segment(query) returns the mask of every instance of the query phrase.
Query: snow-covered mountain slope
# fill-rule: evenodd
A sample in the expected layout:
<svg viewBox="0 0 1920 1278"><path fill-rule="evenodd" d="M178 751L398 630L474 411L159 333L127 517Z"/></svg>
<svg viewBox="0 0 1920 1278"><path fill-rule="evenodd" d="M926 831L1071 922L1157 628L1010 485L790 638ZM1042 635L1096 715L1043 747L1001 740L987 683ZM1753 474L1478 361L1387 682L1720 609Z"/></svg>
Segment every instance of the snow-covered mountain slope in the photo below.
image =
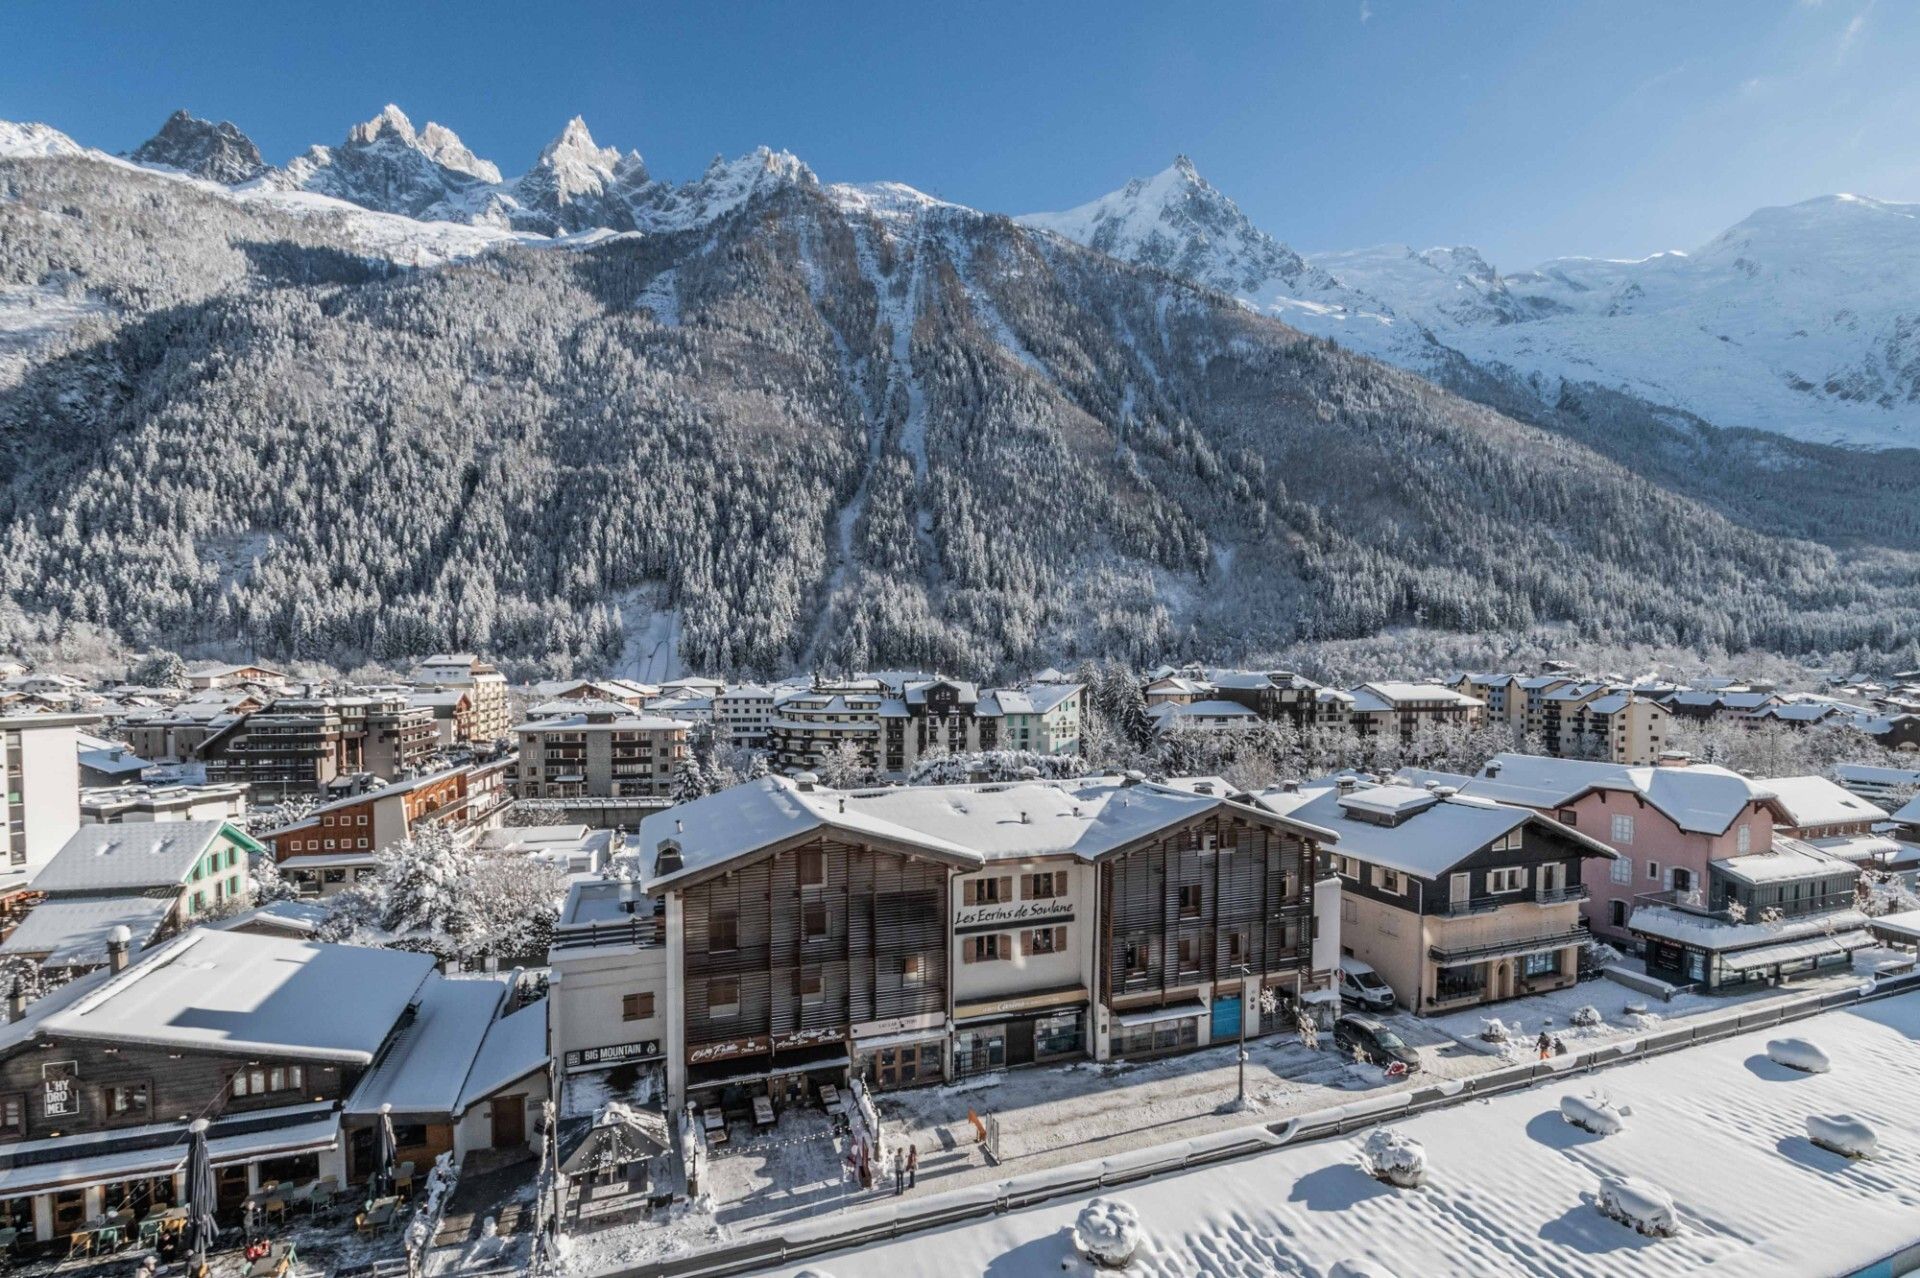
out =
<svg viewBox="0 0 1920 1278"><path fill-rule="evenodd" d="M1428 376L1448 377L1463 359L1481 374L1554 403L1566 387L1597 385L1722 426L1756 428L1805 440L1871 447L1920 446L1920 208L1843 195L1758 212L1692 254L1670 253L1635 261L1563 258L1522 273L1503 275L1473 248L1383 248L1302 257L1256 227L1182 157L1170 168L1075 210L1019 219L1126 260L1167 269L1221 290L1303 329Z"/></svg>

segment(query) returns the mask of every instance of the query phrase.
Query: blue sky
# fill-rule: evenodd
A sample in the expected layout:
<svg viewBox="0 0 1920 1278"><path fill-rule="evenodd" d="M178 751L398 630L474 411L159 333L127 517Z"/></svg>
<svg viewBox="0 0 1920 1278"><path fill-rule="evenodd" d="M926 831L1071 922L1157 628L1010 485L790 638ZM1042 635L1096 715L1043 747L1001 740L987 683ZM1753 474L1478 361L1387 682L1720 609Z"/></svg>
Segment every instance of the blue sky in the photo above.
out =
<svg viewBox="0 0 1920 1278"><path fill-rule="evenodd" d="M275 163L343 133L392 99L420 124L437 119L509 174L523 169L570 115L583 113L599 142L640 149L657 175L690 178L717 152L736 154L762 143L794 150L826 180L896 179L962 203L1011 212L1068 207L1163 166L1183 150L1264 227L1306 252L1392 242L1477 245L1505 269L1564 252L1622 256L1695 246L1755 208L1842 190L1894 199L1920 198L1920 5L1862 0L1458 3L1369 0L1261 4L989 3L416 4L332 0L315 6L8 0L0 44L0 118L42 120L109 151L134 147L177 106L240 124Z"/></svg>

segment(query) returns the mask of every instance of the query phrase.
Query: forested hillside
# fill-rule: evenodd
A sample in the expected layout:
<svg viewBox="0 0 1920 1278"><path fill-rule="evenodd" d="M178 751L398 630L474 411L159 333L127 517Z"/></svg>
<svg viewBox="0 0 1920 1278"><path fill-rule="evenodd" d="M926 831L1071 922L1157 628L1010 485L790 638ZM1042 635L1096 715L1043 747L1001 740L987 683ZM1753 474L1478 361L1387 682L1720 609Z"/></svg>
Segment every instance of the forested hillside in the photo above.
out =
<svg viewBox="0 0 1920 1278"><path fill-rule="evenodd" d="M342 216L239 201L215 188L79 155L0 159L0 298L13 308L65 307L73 317L0 370L0 649L64 620L98 623L135 644L231 642L268 654L348 662L468 646L559 667L611 661L657 609L676 613L685 660L715 670L773 673L810 665L928 665L974 674L1095 654L1147 659L1175 649L1224 658L1402 625L1491 631L1573 620L1597 639L1801 651L1891 645L1918 621L1911 554L1852 555L1744 529L1590 451L1252 313L1225 297L992 217L891 189L823 188L796 165L707 222L570 249L508 246L430 270L396 265Z"/></svg>

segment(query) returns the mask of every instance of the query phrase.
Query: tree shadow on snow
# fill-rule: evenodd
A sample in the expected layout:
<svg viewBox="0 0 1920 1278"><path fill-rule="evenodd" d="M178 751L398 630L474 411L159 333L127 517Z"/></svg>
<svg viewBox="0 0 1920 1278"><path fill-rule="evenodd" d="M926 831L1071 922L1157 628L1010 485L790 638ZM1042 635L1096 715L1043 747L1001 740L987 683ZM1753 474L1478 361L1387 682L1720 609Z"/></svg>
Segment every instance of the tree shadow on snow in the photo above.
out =
<svg viewBox="0 0 1920 1278"><path fill-rule="evenodd" d="M1815 1076L1807 1072L1787 1067L1779 1064L1763 1053L1758 1053L1744 1060L1745 1068L1757 1077L1768 1081L1789 1082L1803 1081Z"/></svg>
<svg viewBox="0 0 1920 1278"><path fill-rule="evenodd" d="M1342 1211L1369 1199L1398 1192L1414 1193L1420 1191L1397 1191L1352 1164L1339 1164L1318 1169L1296 1180L1288 1201L1300 1204L1308 1211Z"/></svg>
<svg viewBox="0 0 1920 1278"><path fill-rule="evenodd" d="M1789 1136L1776 1141L1776 1149L1783 1156L1794 1162L1824 1175L1840 1174L1850 1172L1853 1168L1853 1160L1815 1145L1804 1136Z"/></svg>
<svg viewBox="0 0 1920 1278"><path fill-rule="evenodd" d="M1063 1227L1056 1232L1019 1245L992 1260L982 1278L1030 1278L1034 1275L1058 1272L1069 1267L1066 1260L1078 1257L1070 1229Z"/></svg>
<svg viewBox="0 0 1920 1278"><path fill-rule="evenodd" d="M1536 1142L1555 1150L1568 1150L1600 1141L1603 1137L1567 1122L1557 1109L1540 1113L1527 1123L1526 1134Z"/></svg>

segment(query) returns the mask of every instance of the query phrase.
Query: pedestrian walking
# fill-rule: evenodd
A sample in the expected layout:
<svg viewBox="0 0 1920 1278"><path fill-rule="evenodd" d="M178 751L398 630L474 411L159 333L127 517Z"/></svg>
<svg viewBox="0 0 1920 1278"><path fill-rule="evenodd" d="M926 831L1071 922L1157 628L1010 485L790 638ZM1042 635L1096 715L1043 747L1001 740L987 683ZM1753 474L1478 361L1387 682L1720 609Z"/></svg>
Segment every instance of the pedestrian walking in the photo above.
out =
<svg viewBox="0 0 1920 1278"><path fill-rule="evenodd" d="M1547 1031L1542 1030L1537 1040L1536 1045L1539 1059L1543 1061L1550 1058L1553 1040Z"/></svg>
<svg viewBox="0 0 1920 1278"><path fill-rule="evenodd" d="M893 1158L893 1167L895 1178L895 1195L899 1196L904 1192L905 1170L905 1155L900 1149L896 1148Z"/></svg>
<svg viewBox="0 0 1920 1278"><path fill-rule="evenodd" d="M917 1145L909 1147L906 1164L907 1176L907 1187L910 1189L916 1187L917 1175L918 1154Z"/></svg>

